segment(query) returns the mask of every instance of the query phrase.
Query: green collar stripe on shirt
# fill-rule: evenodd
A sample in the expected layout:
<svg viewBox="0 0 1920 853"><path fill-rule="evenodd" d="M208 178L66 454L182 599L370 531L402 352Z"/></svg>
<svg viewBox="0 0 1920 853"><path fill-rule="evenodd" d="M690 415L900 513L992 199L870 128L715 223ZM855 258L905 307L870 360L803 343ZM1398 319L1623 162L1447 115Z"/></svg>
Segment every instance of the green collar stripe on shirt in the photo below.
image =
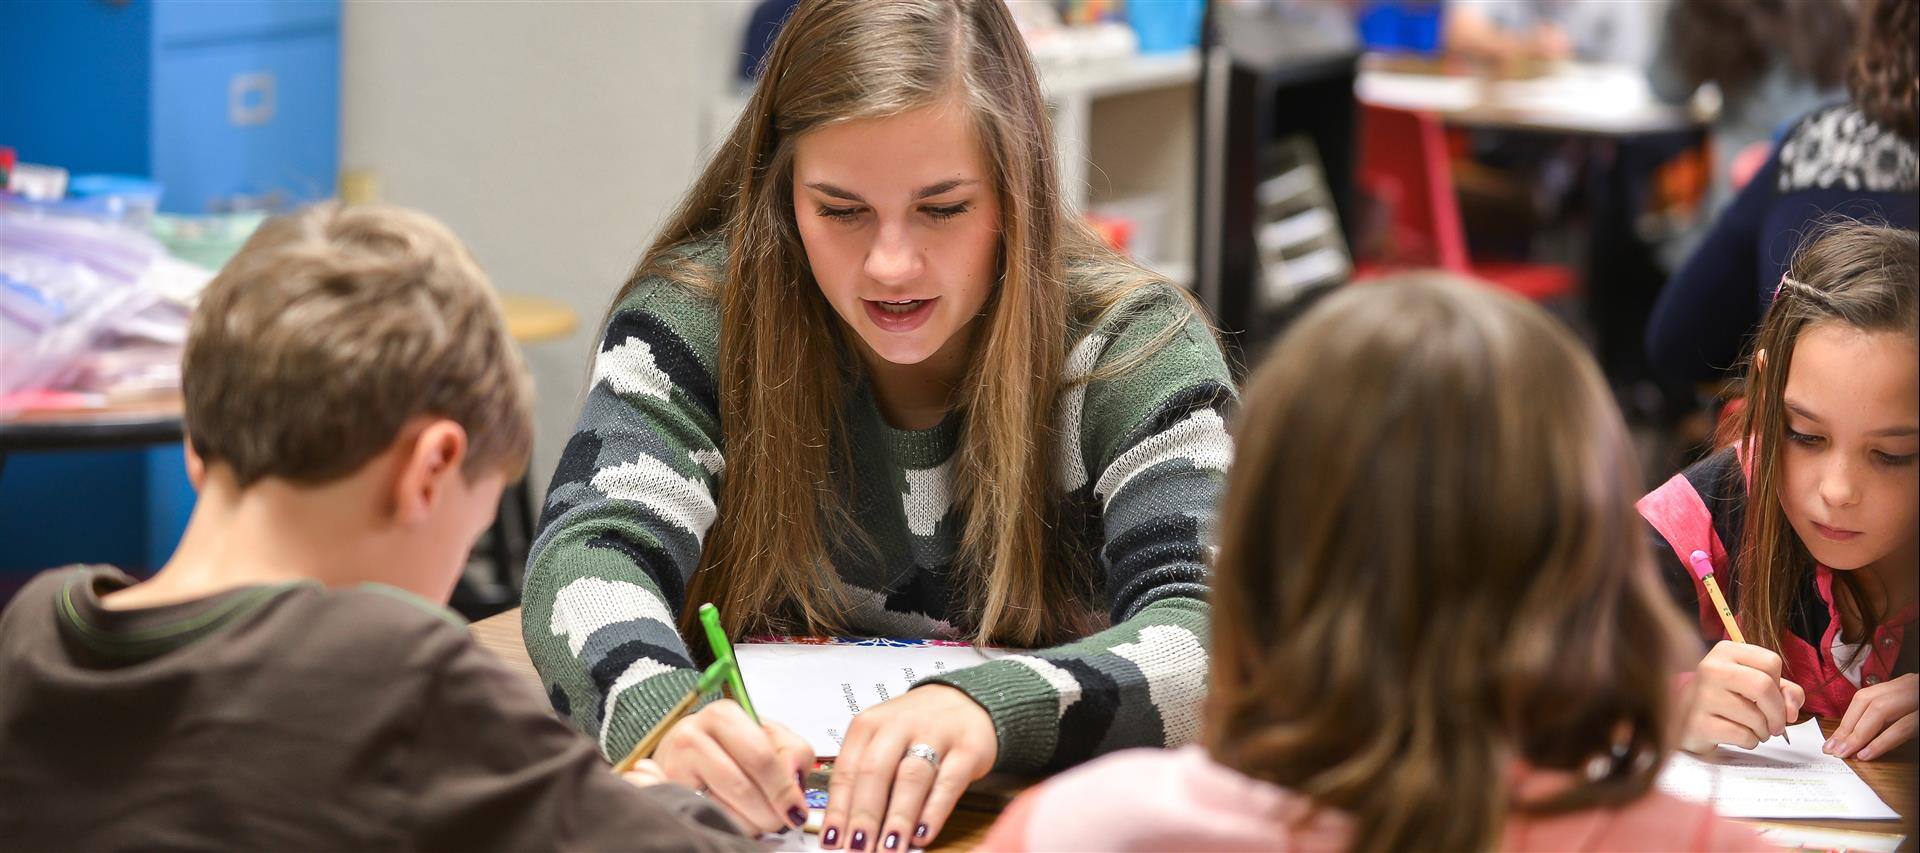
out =
<svg viewBox="0 0 1920 853"><path fill-rule="evenodd" d="M404 602L457 627L467 628L468 623L457 614L447 608L406 590L380 583L364 583L359 586L365 591Z"/></svg>
<svg viewBox="0 0 1920 853"><path fill-rule="evenodd" d="M296 581L251 587L237 593L207 610L176 622L141 630L119 631L104 630L88 621L80 612L73 598L75 585L91 581L86 575L78 575L65 585L58 600L62 615L88 646L103 653L134 656L162 652L189 644L199 637L281 593L314 582Z"/></svg>

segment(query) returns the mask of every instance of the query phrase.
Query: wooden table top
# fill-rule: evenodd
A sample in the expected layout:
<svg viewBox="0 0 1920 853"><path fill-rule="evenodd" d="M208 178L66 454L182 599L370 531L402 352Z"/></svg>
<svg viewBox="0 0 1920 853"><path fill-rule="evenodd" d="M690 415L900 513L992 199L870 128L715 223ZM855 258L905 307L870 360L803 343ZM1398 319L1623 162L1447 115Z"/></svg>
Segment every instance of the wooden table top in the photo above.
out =
<svg viewBox="0 0 1920 853"><path fill-rule="evenodd" d="M1784 824L1883 833L1901 833L1907 836L1903 849L1913 849L1915 845L1916 766L1912 748L1880 760L1863 762L1851 760L1845 762L1902 818L1896 821L1824 820L1755 821L1757 823ZM520 610L516 608L472 624L471 630L478 643L498 655L511 670L528 678L542 694L546 692L525 650L521 633ZM998 814L998 810L987 806L968 808L963 805L951 819L932 850L967 850L979 845ZM1837 721L1821 719L1821 730L1830 735ZM1002 798L995 796L988 801L999 802Z"/></svg>
<svg viewBox="0 0 1920 853"><path fill-rule="evenodd" d="M501 294L500 299L510 335L520 343L534 343L565 337L576 328L578 321L576 313L563 303L544 297L521 294Z"/></svg>
<svg viewBox="0 0 1920 853"><path fill-rule="evenodd" d="M1890 755L1874 761L1846 760L1846 764L1891 808L1901 816L1897 821L1831 820L1763 821L1758 822L1789 824L1882 833L1901 833L1907 836L1901 850L1915 849L1916 836L1916 775L1920 775L1916 768L1915 754L1916 742L1910 741ZM1818 721L1824 735L1830 736L1838 724L1837 720L1823 718Z"/></svg>

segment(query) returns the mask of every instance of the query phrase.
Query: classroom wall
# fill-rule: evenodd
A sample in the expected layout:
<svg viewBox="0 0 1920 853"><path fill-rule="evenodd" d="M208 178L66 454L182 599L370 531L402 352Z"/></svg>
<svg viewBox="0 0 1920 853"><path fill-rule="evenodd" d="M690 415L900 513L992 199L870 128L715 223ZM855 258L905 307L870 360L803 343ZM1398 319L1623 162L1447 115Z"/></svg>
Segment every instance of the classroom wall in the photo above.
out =
<svg viewBox="0 0 1920 853"><path fill-rule="evenodd" d="M572 306L582 323L571 337L525 348L538 391L533 487L540 497L576 419L598 319L651 235L702 165L702 123L712 101L730 86L743 25L752 7L746 2L526 2L492 3L349 2L344 9L341 168L372 171L385 201L421 208L445 221L465 239L501 291L543 294Z"/></svg>

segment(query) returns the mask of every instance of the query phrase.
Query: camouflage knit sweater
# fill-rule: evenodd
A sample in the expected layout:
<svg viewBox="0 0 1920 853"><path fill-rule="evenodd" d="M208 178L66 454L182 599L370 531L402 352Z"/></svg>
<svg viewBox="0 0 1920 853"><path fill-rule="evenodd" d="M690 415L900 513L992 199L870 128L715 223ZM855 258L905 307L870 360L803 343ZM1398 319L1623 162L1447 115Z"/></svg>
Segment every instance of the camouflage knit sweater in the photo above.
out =
<svg viewBox="0 0 1920 853"><path fill-rule="evenodd" d="M1068 645L1016 655L932 679L968 693L989 712L999 740L997 770L1027 771L1063 766L1126 747L1179 745L1196 737L1207 668L1207 529L1232 450L1221 412L1234 394L1222 354L1205 327L1197 320L1125 374L1070 386L1059 403L1059 494L1086 527L1079 535L1099 576L1088 584L1111 626ZM658 278L644 281L616 308L603 337L580 422L554 474L527 570L523 613L524 640L557 711L598 740L605 755L617 759L690 688L697 672L675 622L710 526L726 464L714 381L719 307L711 298ZM864 383L849 392L846 415L860 494L898 496L850 507L878 552L833 557L852 607L846 621L864 636L947 638L965 635L952 566L964 520L952 501L951 462L962 421L955 415L924 431L894 429L881 418ZM1180 309L1177 295L1160 288L1126 316L1074 334L1067 376L1082 376L1151 342Z"/></svg>

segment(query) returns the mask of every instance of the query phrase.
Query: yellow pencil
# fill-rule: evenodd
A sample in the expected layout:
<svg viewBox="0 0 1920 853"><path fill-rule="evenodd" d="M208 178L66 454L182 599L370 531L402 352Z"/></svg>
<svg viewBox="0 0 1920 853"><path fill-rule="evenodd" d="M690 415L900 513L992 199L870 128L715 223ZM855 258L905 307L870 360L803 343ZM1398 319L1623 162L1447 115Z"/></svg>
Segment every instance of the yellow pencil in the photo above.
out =
<svg viewBox="0 0 1920 853"><path fill-rule="evenodd" d="M702 674L693 688L655 724L613 768L616 773L630 772L641 760L649 758L671 727L687 714L702 696L715 690L734 668L733 658L729 657L717 660Z"/></svg>
<svg viewBox="0 0 1920 853"><path fill-rule="evenodd" d="M1732 612L1715 579L1710 558L1703 550L1693 550L1689 558L1694 572L1701 580L1713 602L1729 638L1736 643L1746 643ZM1790 736L1783 731L1782 737L1790 744Z"/></svg>
<svg viewBox="0 0 1920 853"><path fill-rule="evenodd" d="M1703 551L1695 550L1689 555L1693 571L1702 581L1719 614L1729 638L1735 642L1745 644L1746 642L1736 622L1733 614L1714 577L1710 557Z"/></svg>

